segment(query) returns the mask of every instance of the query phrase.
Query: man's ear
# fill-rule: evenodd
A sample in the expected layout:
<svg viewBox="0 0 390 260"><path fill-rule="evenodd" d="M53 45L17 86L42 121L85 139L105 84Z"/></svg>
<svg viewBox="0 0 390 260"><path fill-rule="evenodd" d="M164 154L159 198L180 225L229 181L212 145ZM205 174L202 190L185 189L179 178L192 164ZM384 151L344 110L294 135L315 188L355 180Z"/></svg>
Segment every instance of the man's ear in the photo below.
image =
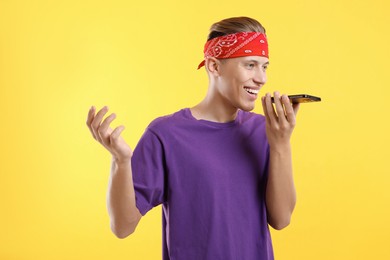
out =
<svg viewBox="0 0 390 260"><path fill-rule="evenodd" d="M219 76L221 71L221 61L213 57L210 57L205 59L205 66L208 71L213 75L215 76Z"/></svg>

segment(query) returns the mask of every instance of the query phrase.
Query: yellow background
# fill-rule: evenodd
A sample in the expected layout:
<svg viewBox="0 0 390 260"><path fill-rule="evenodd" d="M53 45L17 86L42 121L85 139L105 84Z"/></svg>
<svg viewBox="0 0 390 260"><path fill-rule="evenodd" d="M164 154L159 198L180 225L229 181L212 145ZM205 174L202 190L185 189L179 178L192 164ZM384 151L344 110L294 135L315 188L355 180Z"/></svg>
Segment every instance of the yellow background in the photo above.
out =
<svg viewBox="0 0 390 260"><path fill-rule="evenodd" d="M108 105L117 115L114 125L126 125L123 135L133 149L149 122L155 118L197 104L207 91L207 77L204 71L195 69L202 58L203 46L211 24L224 18L244 15L258 19L266 27L270 46L269 80L262 93L275 90L290 94L305 93L321 96L324 102L302 105L293 138L295 179L298 195L298 203L290 226L282 231L272 231L276 259L390 259L390 229L389 122L390 76L388 70L390 38L390 2L385 0L255 1L182 1L178 0L156 1L52 1L48 0L24 1L0 0L0 87L1 137L0 190L0 259L161 259L161 207L155 208L142 219L135 234L122 241L111 234L105 201L111 156L91 136L85 124L88 107ZM262 113L259 102L255 112Z"/></svg>

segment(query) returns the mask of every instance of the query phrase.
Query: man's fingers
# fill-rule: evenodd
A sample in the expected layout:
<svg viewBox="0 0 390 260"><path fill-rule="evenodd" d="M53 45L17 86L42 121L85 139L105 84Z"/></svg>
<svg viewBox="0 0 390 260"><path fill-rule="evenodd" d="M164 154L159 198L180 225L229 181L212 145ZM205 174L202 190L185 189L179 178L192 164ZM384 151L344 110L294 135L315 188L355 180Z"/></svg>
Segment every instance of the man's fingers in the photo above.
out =
<svg viewBox="0 0 390 260"><path fill-rule="evenodd" d="M100 125L98 129L98 133L101 139L104 144L109 145L109 136L111 132L112 131L107 131L109 130L109 126L116 117L116 114L113 113L104 120Z"/></svg>
<svg viewBox="0 0 390 260"><path fill-rule="evenodd" d="M275 125L277 122L277 116L272 103L271 100L271 95L268 93L267 92L265 99L265 103L269 118L271 125Z"/></svg>
<svg viewBox="0 0 390 260"><path fill-rule="evenodd" d="M280 93L276 91L274 93L274 99L275 107L278 119L283 121L287 118L286 117L285 111L281 102Z"/></svg>
<svg viewBox="0 0 390 260"><path fill-rule="evenodd" d="M298 112L300 107L300 103L294 103L293 105L293 109L295 116L296 116Z"/></svg>
<svg viewBox="0 0 390 260"><path fill-rule="evenodd" d="M86 122L87 126L90 127L92 122L94 118L95 112L95 108L96 107L92 106L89 111L88 114Z"/></svg>
<svg viewBox="0 0 390 260"><path fill-rule="evenodd" d="M295 115L293 107L289 98L285 95L283 95L282 98L282 102L285 108L287 119L287 120L290 124L294 126L295 124Z"/></svg>
<svg viewBox="0 0 390 260"><path fill-rule="evenodd" d="M95 135L97 139L97 140L101 142L101 139L98 132L98 127L99 129L102 120L104 116L108 111L108 107L106 106L104 106L96 115L93 120L91 124L93 132Z"/></svg>
<svg viewBox="0 0 390 260"><path fill-rule="evenodd" d="M263 110L264 111L264 115L266 119L267 124L271 123L270 122L270 119L268 113L266 104L265 99L266 98L264 95L261 99Z"/></svg>
<svg viewBox="0 0 390 260"><path fill-rule="evenodd" d="M95 115L95 108L96 107L92 106L89 111L88 114L86 122L86 124L88 127L94 139L96 139L96 137L91 125Z"/></svg>
<svg viewBox="0 0 390 260"><path fill-rule="evenodd" d="M121 125L114 129L115 130L111 133L110 137L110 141L112 145L113 144L117 143L120 135L125 128L123 125Z"/></svg>
<svg viewBox="0 0 390 260"><path fill-rule="evenodd" d="M116 117L116 115L117 114L113 113L109 115L100 125L98 129L98 131L101 135L102 137L102 134L106 134L107 130L109 127L109 126Z"/></svg>

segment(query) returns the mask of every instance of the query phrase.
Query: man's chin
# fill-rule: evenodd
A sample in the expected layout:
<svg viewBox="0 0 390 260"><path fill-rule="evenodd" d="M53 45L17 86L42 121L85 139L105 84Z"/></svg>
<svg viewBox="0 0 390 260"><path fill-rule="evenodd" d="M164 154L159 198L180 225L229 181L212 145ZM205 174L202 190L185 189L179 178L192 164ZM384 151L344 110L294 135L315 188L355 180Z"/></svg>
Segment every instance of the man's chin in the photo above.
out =
<svg viewBox="0 0 390 260"><path fill-rule="evenodd" d="M255 107L255 105L248 105L244 106L241 106L240 109L244 111L248 112L252 111Z"/></svg>

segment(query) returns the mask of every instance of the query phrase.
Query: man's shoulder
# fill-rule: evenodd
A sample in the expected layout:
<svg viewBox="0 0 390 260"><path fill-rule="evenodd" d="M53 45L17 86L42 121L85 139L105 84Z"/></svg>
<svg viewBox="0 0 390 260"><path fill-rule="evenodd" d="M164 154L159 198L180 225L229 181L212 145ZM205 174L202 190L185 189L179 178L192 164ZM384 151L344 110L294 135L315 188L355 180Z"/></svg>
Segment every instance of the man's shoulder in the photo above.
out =
<svg viewBox="0 0 390 260"><path fill-rule="evenodd" d="M164 131L162 132L168 131L179 124L181 122L186 119L185 118L185 109L182 109L178 111L171 114L166 115L158 117L151 122L148 127L148 129L154 132L159 132Z"/></svg>

